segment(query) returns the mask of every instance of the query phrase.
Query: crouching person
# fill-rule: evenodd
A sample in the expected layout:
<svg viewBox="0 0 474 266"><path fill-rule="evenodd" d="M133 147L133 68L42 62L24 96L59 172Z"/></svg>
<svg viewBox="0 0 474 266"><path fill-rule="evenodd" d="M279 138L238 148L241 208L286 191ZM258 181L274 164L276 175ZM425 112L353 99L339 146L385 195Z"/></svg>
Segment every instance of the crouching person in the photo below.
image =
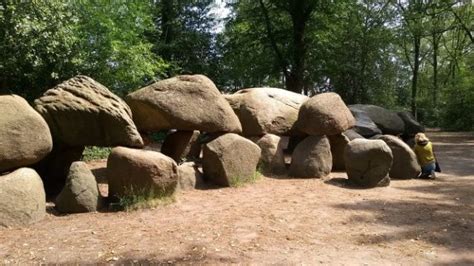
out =
<svg viewBox="0 0 474 266"><path fill-rule="evenodd" d="M428 179L428 178L435 179L436 159L434 155L432 143L429 140L424 133L419 133L415 135L415 142L414 151L417 157L418 161L421 166L422 170L419 178Z"/></svg>

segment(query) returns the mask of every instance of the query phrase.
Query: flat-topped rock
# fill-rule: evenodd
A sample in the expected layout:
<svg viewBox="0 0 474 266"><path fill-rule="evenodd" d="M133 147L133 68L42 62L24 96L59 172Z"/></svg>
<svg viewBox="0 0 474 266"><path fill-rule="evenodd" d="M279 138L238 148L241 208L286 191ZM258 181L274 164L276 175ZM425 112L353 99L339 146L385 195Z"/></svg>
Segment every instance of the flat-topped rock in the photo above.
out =
<svg viewBox="0 0 474 266"><path fill-rule="evenodd" d="M298 112L301 105L309 98L306 96L286 90L275 88L250 88L238 91L231 95L225 95L226 100L228 101L239 118L242 125L243 135L248 136L259 136L265 134L288 135L301 134L293 127L298 117Z"/></svg>
<svg viewBox="0 0 474 266"><path fill-rule="evenodd" d="M101 84L86 76L80 75L65 81L47 91L39 98L35 102L35 109L44 117L50 128L54 139L70 146L118 146L143 147L143 141L132 119L132 114L130 109L124 101L114 94Z"/></svg>
<svg viewBox="0 0 474 266"><path fill-rule="evenodd" d="M335 93L324 93L314 96L305 102L304 102L300 109L298 116L298 120L296 123L297 127L303 132L309 135L334 135L339 134L352 127L355 125L355 119L339 95Z"/></svg>
<svg viewBox="0 0 474 266"><path fill-rule="evenodd" d="M355 126L351 129L353 130L360 135L366 138L369 138L375 135L383 134L382 133L382 132L372 120L366 112L355 108L350 108L351 111L356 120Z"/></svg>
<svg viewBox="0 0 474 266"><path fill-rule="evenodd" d="M397 113L379 106L374 105L358 104L348 106L352 112L363 111L377 126L381 130L383 134L387 134L396 135L402 134L405 130L405 126L404 122ZM362 135L359 131L358 133Z"/></svg>
<svg viewBox="0 0 474 266"><path fill-rule="evenodd" d="M402 111L397 113L399 117L403 120L405 125L405 129L404 134L407 136L413 136L421 132L425 132L425 128L422 124L417 121L411 113L406 111Z"/></svg>
<svg viewBox="0 0 474 266"><path fill-rule="evenodd" d="M235 113L211 80L205 76L201 75L183 75L159 81L129 94L125 99L133 111L134 119L140 131L151 132L167 129L188 130L186 131L198 130L208 132L229 132L240 133L242 130L240 123Z"/></svg>

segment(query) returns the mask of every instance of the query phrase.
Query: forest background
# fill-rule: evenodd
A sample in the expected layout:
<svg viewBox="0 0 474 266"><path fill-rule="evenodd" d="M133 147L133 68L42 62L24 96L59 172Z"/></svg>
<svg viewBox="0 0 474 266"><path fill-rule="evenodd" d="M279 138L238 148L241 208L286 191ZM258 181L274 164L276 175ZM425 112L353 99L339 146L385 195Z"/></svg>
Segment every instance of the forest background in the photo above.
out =
<svg viewBox="0 0 474 266"><path fill-rule="evenodd" d="M395 110L410 110L424 125L452 130L474 130L474 17L472 0L400 0L396 1L356 0L270 0L212 1L208 0L96 1L16 1L0 0L0 93L15 93L31 101L53 86L77 74L88 75L122 96L154 81L180 74L204 74L211 78L220 90L230 92L249 87L272 86L310 95L329 89L340 94L347 104L359 103L380 105Z"/></svg>

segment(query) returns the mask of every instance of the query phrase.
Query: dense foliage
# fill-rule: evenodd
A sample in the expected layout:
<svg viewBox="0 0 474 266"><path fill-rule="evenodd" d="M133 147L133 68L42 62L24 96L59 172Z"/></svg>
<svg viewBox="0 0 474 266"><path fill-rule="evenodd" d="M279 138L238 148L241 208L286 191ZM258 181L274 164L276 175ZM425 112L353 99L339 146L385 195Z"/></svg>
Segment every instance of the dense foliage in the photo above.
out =
<svg viewBox="0 0 474 266"><path fill-rule="evenodd" d="M121 2L98 1L93 4L84 4L84 1L3 1L0 5L0 46L1 56L0 69L2 74L0 78L0 90L10 91L32 99L59 82L80 73L90 76L119 93L135 88L163 73L166 65L159 56L151 51L152 43L143 37L144 33L154 29L150 11L151 5L141 1Z"/></svg>
<svg viewBox="0 0 474 266"><path fill-rule="evenodd" d="M19 94L31 100L59 82L77 74L89 75L121 95L155 80L182 73L201 73L210 76L222 90L233 91L244 87L274 86L312 95L326 88L338 92L347 103L371 103L395 109L409 109L427 125L459 130L474 130L474 37L474 8L470 1L454 0L395 0L391 1L371 0L284 0L228 1L225 9L223 1L158 0L154 1L0 1L0 92ZM229 14L223 21L217 10L227 10Z"/></svg>

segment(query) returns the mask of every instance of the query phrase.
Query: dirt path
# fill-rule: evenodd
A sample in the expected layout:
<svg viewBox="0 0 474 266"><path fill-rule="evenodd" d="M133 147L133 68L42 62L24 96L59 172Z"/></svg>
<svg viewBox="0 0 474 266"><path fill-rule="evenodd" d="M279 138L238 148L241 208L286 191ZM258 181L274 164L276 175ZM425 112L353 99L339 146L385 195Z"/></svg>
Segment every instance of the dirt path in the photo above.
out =
<svg viewBox="0 0 474 266"><path fill-rule="evenodd" d="M457 133L431 133L444 172L434 181L419 180L393 181L390 187L365 190L344 188L333 181L264 178L256 183L245 187L189 191L180 193L176 203L154 209L131 212L82 214L63 216L50 215L43 221L28 228L18 229L8 229L0 231L0 263L141 263L214 264L218 263L339 264L343 265L366 264L372 265L389 264L434 265L474 264L474 135ZM332 173L334 178L345 178L345 173Z"/></svg>

